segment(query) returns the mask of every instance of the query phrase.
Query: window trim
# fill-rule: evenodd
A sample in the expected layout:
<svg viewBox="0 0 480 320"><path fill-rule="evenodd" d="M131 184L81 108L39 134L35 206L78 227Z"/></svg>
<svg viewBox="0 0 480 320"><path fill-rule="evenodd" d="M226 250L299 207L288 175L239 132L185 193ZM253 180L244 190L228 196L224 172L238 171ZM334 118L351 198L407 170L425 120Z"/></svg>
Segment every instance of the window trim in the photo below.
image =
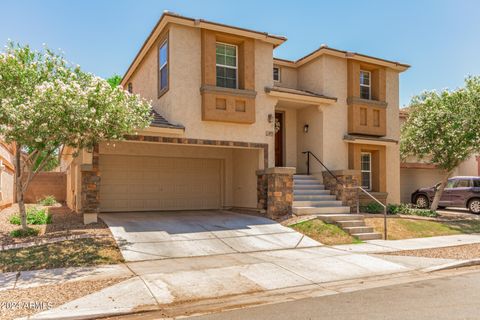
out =
<svg viewBox="0 0 480 320"><path fill-rule="evenodd" d="M362 178L360 182L361 183L361 187L368 191L371 191L372 189L372 153L370 152L361 152L360 165L361 174ZM364 155L368 155L369 157L369 168L368 170L364 170L363 167L363 157ZM366 186L363 185L363 173L369 173L369 185L366 189Z"/></svg>
<svg viewBox="0 0 480 320"><path fill-rule="evenodd" d="M371 92L372 82L371 84L372 78L372 72L367 70L360 70L359 78L360 86L360 98L364 99L366 99L361 96L361 88L364 87L368 87L369 91L369 98L365 100L372 100L372 96ZM360 80L361 80L361 74L363 73L367 73L369 76L369 85L362 84Z"/></svg>
<svg viewBox="0 0 480 320"><path fill-rule="evenodd" d="M236 76L235 83L236 84L235 88L224 87L224 88L235 89L239 89L239 78L238 59L238 53L239 53L238 49L238 45L228 43L219 41L215 41L215 49L217 45L218 44L223 44L223 45L235 47L235 67L224 65L218 64L216 61L216 50L215 51L215 62L216 62L215 67L215 82L217 79L216 68L217 67L223 67L236 70L235 71ZM216 87L217 85L216 81L215 83Z"/></svg>
<svg viewBox="0 0 480 320"><path fill-rule="evenodd" d="M157 48L157 81L158 99L162 96L168 91L170 83L170 74L169 69L170 63L169 58L170 60L170 53L169 36L167 35L160 43ZM161 67L160 62L160 52L161 48L166 44L167 46L167 58L165 63ZM168 68L167 69L167 83L165 87L161 89L161 69L164 67Z"/></svg>
<svg viewBox="0 0 480 320"><path fill-rule="evenodd" d="M273 78L274 82L281 82L281 68L277 66L274 66L273 69ZM278 80L275 80L274 74L275 76L274 70L277 69L278 69Z"/></svg>

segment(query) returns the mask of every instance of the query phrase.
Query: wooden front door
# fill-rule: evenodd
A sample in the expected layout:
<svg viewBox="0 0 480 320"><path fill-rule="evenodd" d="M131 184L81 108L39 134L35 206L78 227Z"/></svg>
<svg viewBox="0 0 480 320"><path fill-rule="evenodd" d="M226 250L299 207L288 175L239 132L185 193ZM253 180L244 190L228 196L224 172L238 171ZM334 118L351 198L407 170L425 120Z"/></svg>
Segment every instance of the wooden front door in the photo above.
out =
<svg viewBox="0 0 480 320"><path fill-rule="evenodd" d="M276 123L275 128L279 125L279 129L275 134L275 165L276 167L280 167L284 166L283 158L284 136L284 113L275 113L275 121Z"/></svg>

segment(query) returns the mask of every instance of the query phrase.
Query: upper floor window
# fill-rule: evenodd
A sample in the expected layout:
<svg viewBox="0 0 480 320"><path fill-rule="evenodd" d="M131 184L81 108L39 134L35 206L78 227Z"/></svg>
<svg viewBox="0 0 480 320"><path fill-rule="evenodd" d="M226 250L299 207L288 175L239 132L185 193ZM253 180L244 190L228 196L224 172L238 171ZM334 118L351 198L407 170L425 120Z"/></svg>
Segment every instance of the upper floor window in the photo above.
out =
<svg viewBox="0 0 480 320"><path fill-rule="evenodd" d="M166 40L159 46L158 57L159 66L158 81L159 93L168 88L168 63L169 59L168 54L168 40Z"/></svg>
<svg viewBox="0 0 480 320"><path fill-rule="evenodd" d="M275 82L279 82L281 81L280 78L281 80L280 68L278 67L274 67L273 70L273 79Z"/></svg>
<svg viewBox="0 0 480 320"><path fill-rule="evenodd" d="M131 82L129 82L127 86L127 90L129 93L133 93L133 86Z"/></svg>
<svg viewBox="0 0 480 320"><path fill-rule="evenodd" d="M365 99L371 99L371 72L361 70L360 73L360 98Z"/></svg>
<svg viewBox="0 0 480 320"><path fill-rule="evenodd" d="M231 88L235 89L238 88L238 75L237 52L237 46L218 42L216 44L216 85L219 87Z"/></svg>

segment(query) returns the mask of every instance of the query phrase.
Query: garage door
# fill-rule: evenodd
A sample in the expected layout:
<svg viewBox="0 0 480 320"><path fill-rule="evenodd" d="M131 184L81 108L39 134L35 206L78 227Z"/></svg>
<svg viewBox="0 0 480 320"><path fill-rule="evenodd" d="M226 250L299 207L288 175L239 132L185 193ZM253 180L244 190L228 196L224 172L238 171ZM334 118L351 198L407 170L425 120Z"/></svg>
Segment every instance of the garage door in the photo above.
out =
<svg viewBox="0 0 480 320"><path fill-rule="evenodd" d="M424 187L428 187L432 186L441 181L442 175L441 170L435 169L413 169L401 168L400 184L401 186L401 201L405 203L410 203L411 199L411 195L416 189Z"/></svg>
<svg viewBox="0 0 480 320"><path fill-rule="evenodd" d="M101 175L100 200L100 208L102 212L129 211L165 210L219 209L221 205L221 160L211 159L172 158L155 157L108 155L100 155L99 167Z"/></svg>

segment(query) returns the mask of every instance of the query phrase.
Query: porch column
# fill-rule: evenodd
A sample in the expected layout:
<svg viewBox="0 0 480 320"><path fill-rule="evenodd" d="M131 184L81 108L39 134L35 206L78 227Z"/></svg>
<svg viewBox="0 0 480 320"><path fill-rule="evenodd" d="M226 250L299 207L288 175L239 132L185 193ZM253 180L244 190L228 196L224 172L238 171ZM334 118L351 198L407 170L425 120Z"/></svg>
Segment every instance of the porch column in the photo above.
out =
<svg viewBox="0 0 480 320"><path fill-rule="evenodd" d="M270 219L277 220L281 220L291 215L292 213L293 191L293 174L295 173L296 169L292 167L275 167L263 170L263 172L257 172L258 178L258 184L259 206L260 207L266 208L266 214Z"/></svg>
<svg viewBox="0 0 480 320"><path fill-rule="evenodd" d="M356 188L350 188L358 186L358 182L360 171L358 170L336 170L331 172L338 178L339 182L331 175L326 171L322 171L323 178L323 182L326 189L330 190L331 194L336 196L336 199L342 201L342 206L350 206L350 213L356 213L357 209L358 195L359 190Z"/></svg>
<svg viewBox="0 0 480 320"><path fill-rule="evenodd" d="M84 220L84 224L96 223L99 211L99 197L100 177L98 168L99 158L99 148L97 144L93 149L92 156L92 164L81 164L81 211L83 215Z"/></svg>

